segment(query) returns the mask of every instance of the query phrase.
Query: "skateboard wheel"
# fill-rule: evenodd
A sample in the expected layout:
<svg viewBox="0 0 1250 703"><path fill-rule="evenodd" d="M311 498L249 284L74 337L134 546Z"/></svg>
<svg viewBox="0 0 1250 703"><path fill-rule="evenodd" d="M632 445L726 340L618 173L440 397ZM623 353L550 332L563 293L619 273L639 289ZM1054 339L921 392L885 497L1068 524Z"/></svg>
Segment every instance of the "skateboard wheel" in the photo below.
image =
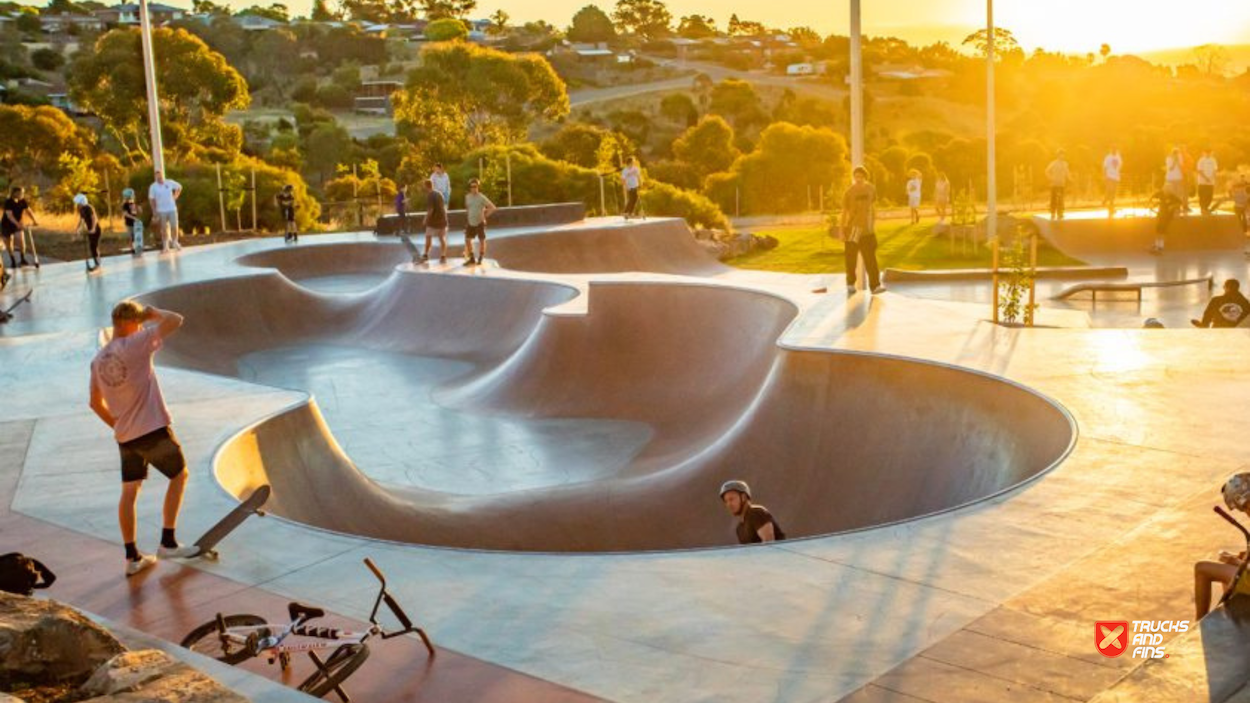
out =
<svg viewBox="0 0 1250 703"><path fill-rule="evenodd" d="M217 550L213 549L202 553L200 556L201 558L213 561L219 560L219 554Z"/></svg>
<svg viewBox="0 0 1250 703"><path fill-rule="evenodd" d="M267 512L263 510L257 510L255 514L260 517L265 517L267 514Z"/></svg>

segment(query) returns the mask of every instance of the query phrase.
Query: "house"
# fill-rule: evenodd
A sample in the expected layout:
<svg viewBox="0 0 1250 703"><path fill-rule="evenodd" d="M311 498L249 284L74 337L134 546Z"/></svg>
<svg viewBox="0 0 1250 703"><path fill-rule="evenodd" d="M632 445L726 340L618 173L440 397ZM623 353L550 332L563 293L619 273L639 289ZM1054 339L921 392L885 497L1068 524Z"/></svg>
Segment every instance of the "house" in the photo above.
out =
<svg viewBox="0 0 1250 703"><path fill-rule="evenodd" d="M140 23L138 3L124 3L93 12L93 16L105 24L112 26L136 26ZM149 18L153 25L162 25L172 21L182 19L187 13L184 9L158 3L148 3Z"/></svg>
<svg viewBox="0 0 1250 703"><path fill-rule="evenodd" d="M267 31L279 27L285 27L287 23L267 17L250 14L241 14L233 17L233 19L244 31Z"/></svg>
<svg viewBox="0 0 1250 703"><path fill-rule="evenodd" d="M797 63L793 64L789 64L786 68L786 74L790 76L804 76L813 75L816 73L815 66L811 63Z"/></svg>
<svg viewBox="0 0 1250 703"><path fill-rule="evenodd" d="M92 15L62 13L58 14L41 15L40 20L42 31L47 34L64 34L72 28L91 31L100 31L104 29L104 22Z"/></svg>
<svg viewBox="0 0 1250 703"><path fill-rule="evenodd" d="M391 96L396 91L403 87L403 83L398 81L378 80L374 81L362 81L360 90L354 100L354 108L356 112L371 114L388 115L392 112Z"/></svg>

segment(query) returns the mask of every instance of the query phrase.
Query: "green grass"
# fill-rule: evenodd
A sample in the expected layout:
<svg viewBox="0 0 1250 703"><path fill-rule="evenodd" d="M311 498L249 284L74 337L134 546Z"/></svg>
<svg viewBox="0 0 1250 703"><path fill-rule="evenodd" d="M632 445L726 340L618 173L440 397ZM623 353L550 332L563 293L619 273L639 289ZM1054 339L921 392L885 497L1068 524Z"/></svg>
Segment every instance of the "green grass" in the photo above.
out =
<svg viewBox="0 0 1250 703"><path fill-rule="evenodd" d="M955 243L953 248L947 234L933 234L934 219L927 219L916 225L900 222L889 222L878 225L878 260L882 269L893 268L908 270L935 270L990 267L992 255L989 247ZM829 236L823 226L759 231L755 234L772 236L780 240L776 249L755 252L729 260L727 264L746 269L810 274L844 272L844 243ZM1038 250L1038 266L1077 266L1085 263L1067 256L1040 240Z"/></svg>

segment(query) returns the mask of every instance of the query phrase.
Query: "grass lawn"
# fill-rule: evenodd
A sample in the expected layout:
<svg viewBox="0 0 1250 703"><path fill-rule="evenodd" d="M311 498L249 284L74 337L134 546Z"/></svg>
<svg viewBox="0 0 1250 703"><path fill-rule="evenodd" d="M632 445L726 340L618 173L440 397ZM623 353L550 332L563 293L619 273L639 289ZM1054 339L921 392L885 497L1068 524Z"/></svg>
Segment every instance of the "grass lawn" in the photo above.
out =
<svg viewBox="0 0 1250 703"><path fill-rule="evenodd" d="M893 268L908 270L933 270L989 267L991 263L991 249L985 246L964 245L962 251L958 242L952 247L946 234L933 234L934 219L926 219L916 226L901 221L878 223L878 260L882 269ZM824 226L759 231L755 234L774 236L780 243L774 250L756 252L726 261L729 265L747 269L810 274L845 272L843 242L829 236ZM1050 247L1044 240L1039 240L1038 266L1073 266L1084 264Z"/></svg>

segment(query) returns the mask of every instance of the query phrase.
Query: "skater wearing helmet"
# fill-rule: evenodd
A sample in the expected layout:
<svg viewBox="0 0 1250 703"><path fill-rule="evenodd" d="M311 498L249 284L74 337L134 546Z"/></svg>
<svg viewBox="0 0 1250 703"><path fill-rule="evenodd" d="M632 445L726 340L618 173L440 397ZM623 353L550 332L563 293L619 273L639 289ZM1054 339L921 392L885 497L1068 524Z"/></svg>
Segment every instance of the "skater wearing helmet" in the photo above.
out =
<svg viewBox="0 0 1250 703"><path fill-rule="evenodd" d="M135 199L135 191L130 188L125 188L122 192L122 199L121 208L128 237L132 243L131 253L136 256L141 256L144 250L143 235L143 227L141 219L141 210Z"/></svg>
<svg viewBox="0 0 1250 703"><path fill-rule="evenodd" d="M293 184L286 184L276 196L276 202L285 225L284 242L289 243L298 243L298 235L295 212L296 208L296 202Z"/></svg>
<svg viewBox="0 0 1250 703"><path fill-rule="evenodd" d="M1209 611L1211 603L1211 586L1215 583L1220 583L1226 593L1231 588L1239 567L1247 556L1245 552L1235 553L1221 551L1218 556L1218 561L1199 561L1194 566L1194 579L1196 618L1200 619ZM1223 500L1229 511L1239 511L1250 515L1250 473L1238 473L1230 478L1222 488Z"/></svg>
<svg viewBox="0 0 1250 703"><path fill-rule="evenodd" d="M729 480L721 486L720 497L725 506L734 517L739 519L736 529L739 544L749 544L785 540L785 534L772 514L763 505L753 505L751 498L751 492L747 483L739 480Z"/></svg>
<svg viewBox="0 0 1250 703"><path fill-rule="evenodd" d="M86 265L88 274L102 269L99 248L99 244L102 233L98 216L94 208L90 203L86 195L82 193L78 193L72 198L78 215L78 221L76 229L84 233L88 244L88 260Z"/></svg>

